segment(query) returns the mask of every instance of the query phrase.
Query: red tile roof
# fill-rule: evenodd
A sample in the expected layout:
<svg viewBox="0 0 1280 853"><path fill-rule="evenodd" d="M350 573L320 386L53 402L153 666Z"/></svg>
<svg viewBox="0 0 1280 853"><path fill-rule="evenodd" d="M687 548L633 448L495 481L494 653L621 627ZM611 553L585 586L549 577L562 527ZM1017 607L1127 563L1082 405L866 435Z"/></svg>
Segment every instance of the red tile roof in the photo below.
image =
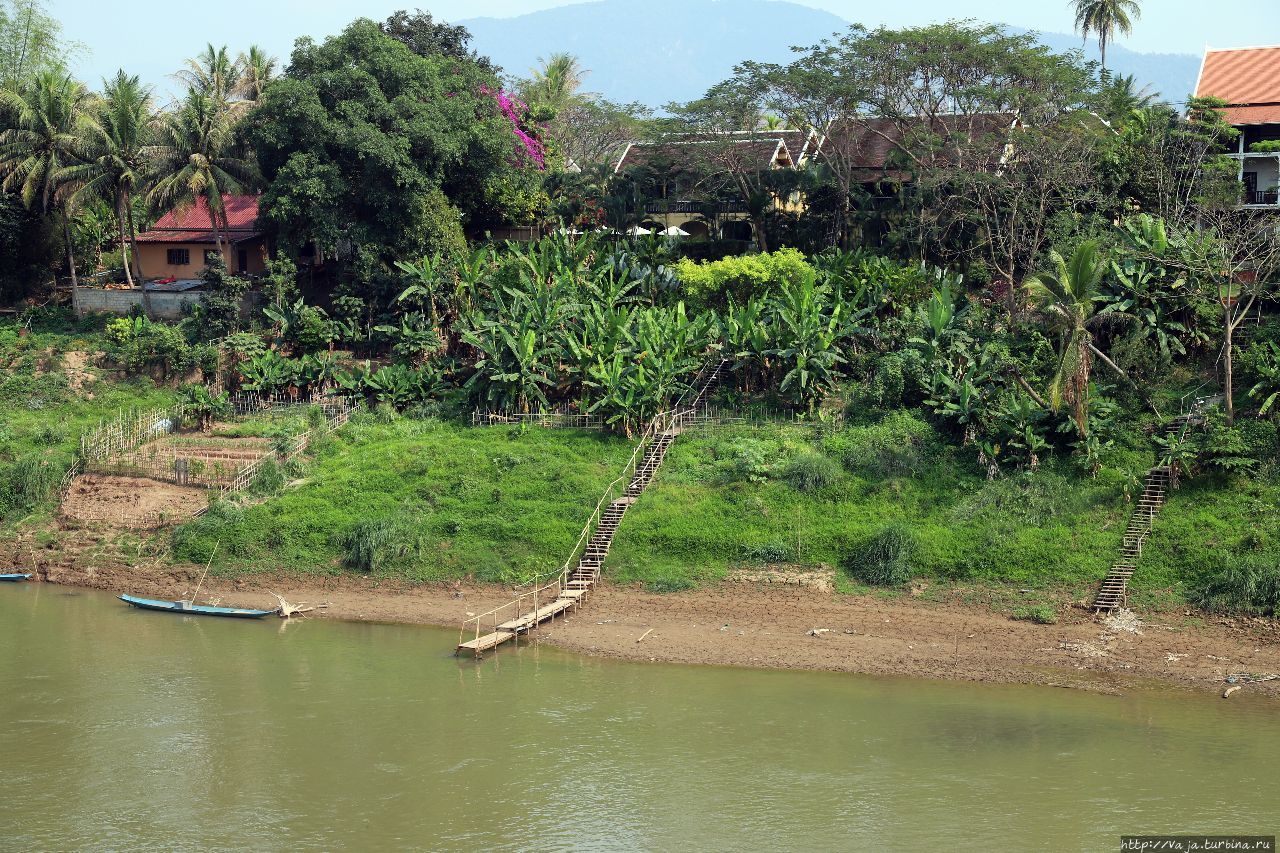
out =
<svg viewBox="0 0 1280 853"><path fill-rule="evenodd" d="M1227 121L1235 125L1247 125L1280 123L1280 46L1226 50L1208 50L1205 54L1196 93L1200 97L1211 96L1221 98L1233 107L1225 111Z"/></svg>
<svg viewBox="0 0 1280 853"><path fill-rule="evenodd" d="M198 199L196 203L183 208L177 208L163 215L150 230L138 234L137 241L145 243L215 243L205 199ZM257 196L239 196L223 195L223 203L229 227L224 233L233 243L261 236L257 226L259 211L259 200Z"/></svg>
<svg viewBox="0 0 1280 853"><path fill-rule="evenodd" d="M736 148L742 148L736 159L743 163L758 163L762 170L776 165L793 164L804 148L808 136L807 132L798 130L778 130L774 131L742 132L733 134L689 135L656 142L636 142L629 145L614 170L619 173L636 166L668 164L675 167L692 169L710 167L704 152L710 154L707 143L731 138ZM722 150L715 159L725 159Z"/></svg>
<svg viewBox="0 0 1280 853"><path fill-rule="evenodd" d="M879 117L861 117L835 122L817 145L817 152L841 160L850 168L862 171L867 179L873 179L889 167L892 153L912 144L906 136L923 130L923 119L897 120ZM989 140L988 159L993 164L1001 157L1017 118L1014 113L981 113L972 115L949 114L936 117L930 134L943 140L972 143ZM933 157L934 165L949 165L945 147ZM989 164L974 164L984 167Z"/></svg>

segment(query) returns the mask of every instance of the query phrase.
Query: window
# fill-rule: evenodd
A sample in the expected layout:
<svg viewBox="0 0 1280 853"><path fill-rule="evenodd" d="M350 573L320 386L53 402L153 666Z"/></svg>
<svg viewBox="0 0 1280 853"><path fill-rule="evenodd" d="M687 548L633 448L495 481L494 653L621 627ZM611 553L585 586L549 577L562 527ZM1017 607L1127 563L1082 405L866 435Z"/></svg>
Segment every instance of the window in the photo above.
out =
<svg viewBox="0 0 1280 853"><path fill-rule="evenodd" d="M189 249L183 248L171 248L167 250L167 263L172 266L185 266L190 264L190 253Z"/></svg>

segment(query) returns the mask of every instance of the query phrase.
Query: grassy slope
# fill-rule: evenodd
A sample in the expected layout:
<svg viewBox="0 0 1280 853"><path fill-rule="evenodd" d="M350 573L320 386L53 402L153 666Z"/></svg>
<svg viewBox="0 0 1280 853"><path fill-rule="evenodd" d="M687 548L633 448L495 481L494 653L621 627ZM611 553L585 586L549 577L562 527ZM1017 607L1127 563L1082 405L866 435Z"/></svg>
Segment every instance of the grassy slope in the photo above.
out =
<svg viewBox="0 0 1280 853"><path fill-rule="evenodd" d="M913 530L918 547L912 564L917 575L936 579L1004 582L1037 589L1067 586L1083 594L1104 576L1116 555L1130 508L1125 496L1127 477L1119 474L1084 477L1070 467L1047 464L1037 472L1019 474L989 482L955 450L924 447L912 466L876 458L876 442L859 441L857 433L876 428L852 428L823 440L809 428L788 426L687 435L676 444L654 487L626 518L608 569L615 580L652 582L669 589L722 576L732 565L757 563L762 551L786 552L788 563L840 565L854 546L896 521ZM1256 547L1271 548L1280 530L1275 509L1280 488L1208 478L1188 483L1174 493L1140 565L1133 588L1148 601L1167 600L1221 567L1224 555ZM835 484L804 494L776 477L790 456L821 446L847 463ZM772 475L760 483L743 476L739 460L753 443L762 445ZM1135 452L1128 460L1135 474L1150 462ZM1251 533L1238 520L1253 515L1259 532ZM867 475L888 469L883 479Z"/></svg>
<svg viewBox="0 0 1280 853"><path fill-rule="evenodd" d="M143 378L122 382L100 376L96 367L86 366L87 380L78 391L72 388L63 364L65 352L95 353L102 348L97 332L33 332L20 338L16 322L0 320L0 479L12 476L12 464L18 459L36 457L59 479L75 458L81 433L127 409L151 410L165 407L176 399L172 389L157 388L151 380ZM21 513L6 501L0 507L0 525L13 525ZM53 509L52 501L46 500L37 509L41 511Z"/></svg>
<svg viewBox="0 0 1280 853"><path fill-rule="evenodd" d="M208 557L215 541L221 542L216 566L224 573L275 570L328 573L340 570L345 538L362 520L397 519L421 538L417 547L385 568L384 573L420 581L473 575L489 581L525 579L536 569L544 573L562 563L608 482L616 477L630 452L629 443L603 433L535 430L522 435L506 427L472 428L444 422L402 418L390 421L364 414L322 444L302 483L265 502L247 507L221 509L179 530L175 536L177 555L194 561Z"/></svg>

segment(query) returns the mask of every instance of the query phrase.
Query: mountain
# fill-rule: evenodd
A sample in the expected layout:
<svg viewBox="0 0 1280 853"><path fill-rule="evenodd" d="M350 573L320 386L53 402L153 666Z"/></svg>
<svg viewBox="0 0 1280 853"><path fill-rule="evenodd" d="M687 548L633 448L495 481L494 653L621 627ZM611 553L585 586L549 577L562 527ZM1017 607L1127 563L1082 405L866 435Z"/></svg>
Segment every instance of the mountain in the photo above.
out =
<svg viewBox="0 0 1280 853"><path fill-rule="evenodd" d="M540 58L556 52L572 52L589 72L583 87L618 102L636 101L655 107L699 97L711 86L730 76L733 66L746 59L768 62L788 62L793 45L811 45L849 25L835 15L791 3L754 0L603 0L530 13L514 18L479 18L460 22L472 32L476 51L490 57L508 73L526 77Z"/></svg>
<svg viewBox="0 0 1280 853"><path fill-rule="evenodd" d="M1133 75L1140 88L1145 85L1150 93L1158 95L1160 100L1181 105L1194 90L1200 69L1201 57L1189 54L1141 53L1113 44L1108 47L1108 69L1120 75ZM1057 53L1081 49L1082 43L1078 35L1055 33L1038 33L1039 41ZM1084 47L1085 59L1099 61L1096 40L1092 39ZM1012 33L1027 32L1018 28L1006 27Z"/></svg>
<svg viewBox="0 0 1280 853"><path fill-rule="evenodd" d="M809 46L850 25L847 21L829 13L778 0L600 0L545 10L511 18L477 18L460 22L474 34L473 46L515 76L527 76L543 57L555 52L572 52L590 72L583 87L619 102L635 101L655 107L699 97L711 86L729 76L734 66L745 59L781 63L791 59L791 45ZM1143 54L1113 44L1108 55L1109 66L1119 74L1133 74L1139 84L1171 101L1182 102L1195 86L1200 57L1183 54ZM1081 39L1072 34L1041 33L1041 41L1055 51L1081 49ZM1095 42L1084 50L1087 58L1098 59Z"/></svg>

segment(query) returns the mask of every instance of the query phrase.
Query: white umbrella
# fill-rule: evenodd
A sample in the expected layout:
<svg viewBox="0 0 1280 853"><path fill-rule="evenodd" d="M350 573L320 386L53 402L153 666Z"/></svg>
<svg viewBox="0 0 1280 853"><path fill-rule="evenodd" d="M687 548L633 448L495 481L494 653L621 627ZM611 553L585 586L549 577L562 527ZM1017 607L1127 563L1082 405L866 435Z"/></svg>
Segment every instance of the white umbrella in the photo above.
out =
<svg viewBox="0 0 1280 853"><path fill-rule="evenodd" d="M629 229L626 233L631 236L644 236L651 235L653 232L641 226L637 225Z"/></svg>
<svg viewBox="0 0 1280 853"><path fill-rule="evenodd" d="M659 233L665 236L672 237L686 237L690 236L690 233L677 226L672 226Z"/></svg>

